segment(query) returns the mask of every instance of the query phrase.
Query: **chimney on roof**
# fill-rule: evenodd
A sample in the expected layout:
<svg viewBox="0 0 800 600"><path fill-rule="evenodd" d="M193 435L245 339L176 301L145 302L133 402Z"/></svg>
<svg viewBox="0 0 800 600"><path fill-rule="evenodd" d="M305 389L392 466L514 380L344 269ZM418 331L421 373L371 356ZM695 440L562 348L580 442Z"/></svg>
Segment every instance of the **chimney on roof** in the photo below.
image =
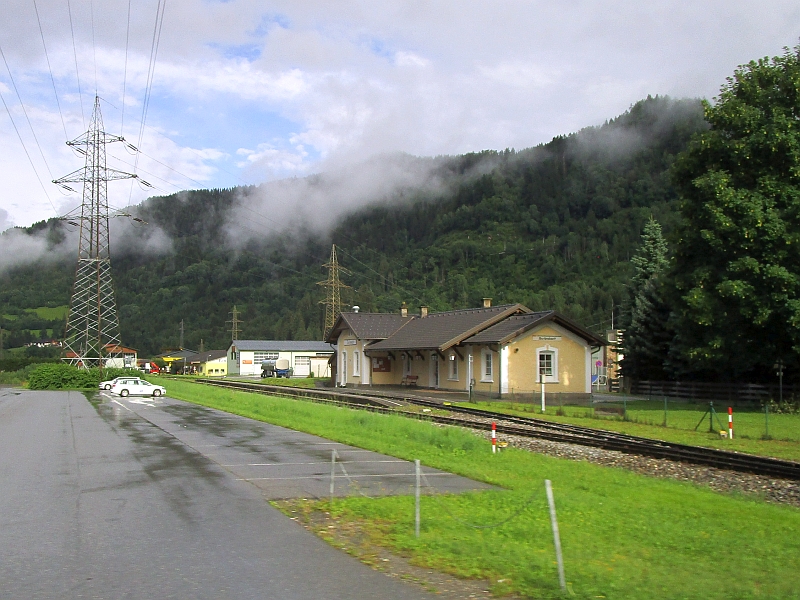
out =
<svg viewBox="0 0 800 600"><path fill-rule="evenodd" d="M401 306L400 311L401 317L407 317L408 315L408 310L406 302L403 302Z"/></svg>
<svg viewBox="0 0 800 600"><path fill-rule="evenodd" d="M356 305L352 306L353 312L358 313L360 309L360 306Z"/></svg>
<svg viewBox="0 0 800 600"><path fill-rule="evenodd" d="M427 317L428 315L428 307L426 306L420 306L420 317L423 318Z"/></svg>
<svg viewBox="0 0 800 600"><path fill-rule="evenodd" d="M483 298L483 308L490 308L491 306L492 298Z"/></svg>

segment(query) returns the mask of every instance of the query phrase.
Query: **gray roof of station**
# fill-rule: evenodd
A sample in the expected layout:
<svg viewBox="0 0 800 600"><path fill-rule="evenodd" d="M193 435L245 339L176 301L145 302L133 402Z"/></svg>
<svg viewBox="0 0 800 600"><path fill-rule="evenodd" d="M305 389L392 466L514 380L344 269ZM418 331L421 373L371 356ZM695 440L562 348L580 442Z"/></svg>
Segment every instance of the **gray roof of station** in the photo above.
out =
<svg viewBox="0 0 800 600"><path fill-rule="evenodd" d="M485 329L462 341L463 344L491 344L504 343L525 332L548 321L552 321L584 339L592 345L606 345L606 341L555 311L551 310L511 316L492 326Z"/></svg>
<svg viewBox="0 0 800 600"><path fill-rule="evenodd" d="M431 313L427 316L414 319L387 339L370 345L369 350L382 350L445 349L460 343L465 339L494 324L516 313L526 313L531 311L520 304L512 304L483 308L468 309Z"/></svg>
<svg viewBox="0 0 800 600"><path fill-rule="evenodd" d="M335 344L342 329L349 328L359 340L385 340L416 317L412 315L403 317L400 313L380 313L345 312L341 313L328 336L328 340Z"/></svg>
<svg viewBox="0 0 800 600"><path fill-rule="evenodd" d="M257 351L288 352L333 352L333 348L329 343L321 341L276 340L235 340L230 346L236 346L238 351Z"/></svg>

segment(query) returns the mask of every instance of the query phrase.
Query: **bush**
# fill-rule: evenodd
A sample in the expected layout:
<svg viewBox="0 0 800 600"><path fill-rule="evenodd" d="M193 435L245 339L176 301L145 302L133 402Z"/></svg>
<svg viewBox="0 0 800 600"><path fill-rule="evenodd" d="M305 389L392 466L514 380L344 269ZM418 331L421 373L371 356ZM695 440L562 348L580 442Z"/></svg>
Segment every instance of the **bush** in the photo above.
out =
<svg viewBox="0 0 800 600"><path fill-rule="evenodd" d="M16 370L0 371L0 384L4 384L19 385L24 383L27 379L29 374L35 367L34 365L30 365Z"/></svg>
<svg viewBox="0 0 800 600"><path fill-rule="evenodd" d="M85 369L66 364L40 364L33 368L28 376L28 387L33 390L84 389L96 389L101 381L125 375L140 376L139 372L133 369L119 369L113 368L101 369L97 368Z"/></svg>

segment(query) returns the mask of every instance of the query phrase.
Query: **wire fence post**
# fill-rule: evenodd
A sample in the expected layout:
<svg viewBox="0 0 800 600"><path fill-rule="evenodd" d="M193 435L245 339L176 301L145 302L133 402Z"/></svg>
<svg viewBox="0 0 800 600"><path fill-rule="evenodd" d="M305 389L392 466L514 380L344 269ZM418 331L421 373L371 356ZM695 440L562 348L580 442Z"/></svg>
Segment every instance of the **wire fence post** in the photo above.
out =
<svg viewBox="0 0 800 600"><path fill-rule="evenodd" d="M667 428L667 417L668 411L667 396L665 395L663 396L664 404L664 421L663 426Z"/></svg>
<svg viewBox="0 0 800 600"><path fill-rule="evenodd" d="M415 490L415 537L420 538L420 493L421 465L419 459L415 459L415 477L416 481Z"/></svg>
<svg viewBox="0 0 800 600"><path fill-rule="evenodd" d="M550 480L545 480L546 493L549 506L550 517L554 540L554 544L556 553L558 568L559 583L562 591L566 591L566 583L561 545L553 494Z"/></svg>
<svg viewBox="0 0 800 600"><path fill-rule="evenodd" d="M332 448L331 453L331 463L330 486L330 501L332 505L335 489L335 479L336 457L336 450Z"/></svg>

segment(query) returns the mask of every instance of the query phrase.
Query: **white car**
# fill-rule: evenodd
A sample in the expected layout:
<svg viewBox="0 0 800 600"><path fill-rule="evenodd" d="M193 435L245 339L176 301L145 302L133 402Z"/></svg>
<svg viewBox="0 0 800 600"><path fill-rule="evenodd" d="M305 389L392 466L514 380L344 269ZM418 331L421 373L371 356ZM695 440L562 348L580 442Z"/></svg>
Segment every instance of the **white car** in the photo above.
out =
<svg viewBox="0 0 800 600"><path fill-rule="evenodd" d="M122 377L118 377L112 380L104 381L99 383L99 388L103 390L110 390L113 386L118 380L127 379L131 376L124 376Z"/></svg>
<svg viewBox="0 0 800 600"><path fill-rule="evenodd" d="M161 386L154 385L145 380L133 377L123 377L116 380L112 386L110 391L123 397L131 395L150 396L158 397L166 394L166 389Z"/></svg>

